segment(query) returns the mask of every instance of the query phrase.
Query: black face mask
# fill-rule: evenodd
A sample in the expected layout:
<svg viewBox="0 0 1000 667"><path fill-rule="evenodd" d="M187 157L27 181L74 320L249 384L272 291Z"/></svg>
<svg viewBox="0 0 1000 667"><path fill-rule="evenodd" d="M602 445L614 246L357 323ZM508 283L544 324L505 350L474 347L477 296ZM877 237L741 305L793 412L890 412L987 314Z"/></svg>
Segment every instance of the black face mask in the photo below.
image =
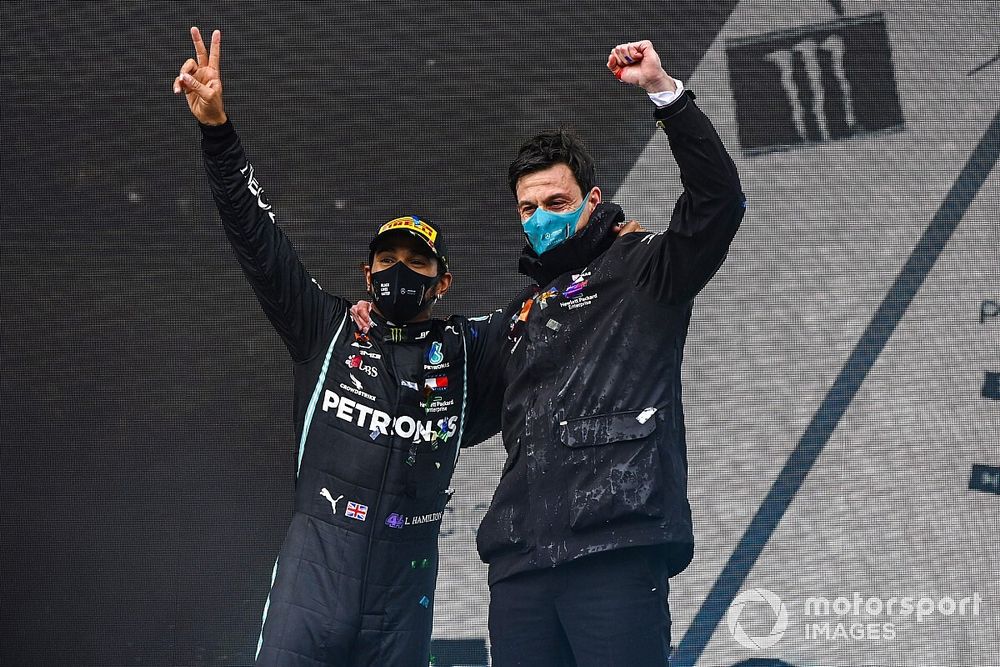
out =
<svg viewBox="0 0 1000 667"><path fill-rule="evenodd" d="M427 291L438 283L440 276L429 277L414 271L400 261L387 269L371 273L371 291L374 303L386 318L394 323L401 324L409 322L436 301L438 297L426 298Z"/></svg>

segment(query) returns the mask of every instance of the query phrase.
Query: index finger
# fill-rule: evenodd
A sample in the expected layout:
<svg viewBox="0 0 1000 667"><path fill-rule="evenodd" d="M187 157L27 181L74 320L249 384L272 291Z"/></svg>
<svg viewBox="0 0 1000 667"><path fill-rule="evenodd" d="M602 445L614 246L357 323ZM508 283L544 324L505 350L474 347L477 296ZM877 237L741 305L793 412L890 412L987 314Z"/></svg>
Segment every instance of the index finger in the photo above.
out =
<svg viewBox="0 0 1000 667"><path fill-rule="evenodd" d="M221 30L215 30L212 35L211 46L211 50L209 56L209 66L219 72L220 70L221 44Z"/></svg>
<svg viewBox="0 0 1000 667"><path fill-rule="evenodd" d="M209 61L208 54L199 30L197 27L192 27L190 31L196 52L198 65L201 67L208 65Z"/></svg>

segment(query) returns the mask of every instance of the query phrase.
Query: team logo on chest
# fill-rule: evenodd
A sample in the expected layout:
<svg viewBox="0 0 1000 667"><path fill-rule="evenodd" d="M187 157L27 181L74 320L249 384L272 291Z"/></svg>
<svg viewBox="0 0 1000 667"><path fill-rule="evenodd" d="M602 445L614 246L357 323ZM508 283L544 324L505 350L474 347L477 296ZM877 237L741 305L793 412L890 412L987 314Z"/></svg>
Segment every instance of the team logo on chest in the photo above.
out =
<svg viewBox="0 0 1000 667"><path fill-rule="evenodd" d="M337 393L328 388L324 394L321 408L323 412L332 414L335 418L367 430L373 440L381 436L392 435L411 440L415 443L425 442L433 444L438 441L445 442L458 431L458 415L452 415L439 418L420 420L408 415L391 415L364 402ZM354 387L341 383L339 388L374 402L375 397ZM361 382L352 377L352 381Z"/></svg>
<svg viewBox="0 0 1000 667"><path fill-rule="evenodd" d="M447 369L450 366L450 362L444 362L443 344L439 341L433 341L429 347L425 356L425 360L424 369L428 371L435 371Z"/></svg>
<svg viewBox="0 0 1000 667"><path fill-rule="evenodd" d="M425 380L425 393L444 391L448 389L448 376L446 375L427 377Z"/></svg>
<svg viewBox="0 0 1000 667"><path fill-rule="evenodd" d="M572 281L562 293L562 296L569 300L559 303L559 306L568 310L573 310L591 305L598 297L597 293L583 294L589 283L588 279L591 275L591 271L585 271L572 276Z"/></svg>
<svg viewBox="0 0 1000 667"><path fill-rule="evenodd" d="M430 413L443 412L455 404L454 399L446 399L438 394L448 390L448 375L440 375L425 378L423 393L424 398L423 405L425 412Z"/></svg>
<svg viewBox="0 0 1000 667"><path fill-rule="evenodd" d="M570 298L580 293L589 284L587 279L591 274L588 270L582 273L573 275L571 284L562 292L563 298Z"/></svg>
<svg viewBox="0 0 1000 667"><path fill-rule="evenodd" d="M366 359L360 354L352 354L345 361L345 363L349 368L358 370L372 377L378 377L378 368L374 365L370 363L367 363Z"/></svg>
<svg viewBox="0 0 1000 667"><path fill-rule="evenodd" d="M424 404L424 408L427 413L434 413L446 411L455 404L455 399L445 399L440 396L436 395L427 399Z"/></svg>
<svg viewBox="0 0 1000 667"><path fill-rule="evenodd" d="M431 365L436 365L441 364L444 360L444 356L442 350L442 343L439 341L433 341L430 346L427 353L427 363Z"/></svg>

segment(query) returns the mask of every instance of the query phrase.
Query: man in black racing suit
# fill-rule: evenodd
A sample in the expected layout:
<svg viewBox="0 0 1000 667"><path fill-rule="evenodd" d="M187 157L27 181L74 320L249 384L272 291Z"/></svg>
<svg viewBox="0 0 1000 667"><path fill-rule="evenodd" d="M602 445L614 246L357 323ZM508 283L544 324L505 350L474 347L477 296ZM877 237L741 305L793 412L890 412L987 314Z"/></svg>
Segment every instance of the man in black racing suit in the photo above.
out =
<svg viewBox="0 0 1000 667"><path fill-rule="evenodd" d="M274 568L255 664L272 666L359 665L428 665L440 521L450 494L449 485L460 448L477 443L498 432L503 391L499 378L500 358L510 350L505 317L430 319L430 307L451 281L440 230L425 220L409 216L383 224L372 243L365 275L375 306L372 327L362 335L349 319L349 302L325 293L304 269L287 238L276 225L273 210L223 108L218 64L221 36L216 30L208 52L196 28L191 30L198 60L188 59L174 83L174 93L183 92L200 125L205 167L225 232L262 308L287 347L294 363L294 423L298 449L295 512Z"/></svg>

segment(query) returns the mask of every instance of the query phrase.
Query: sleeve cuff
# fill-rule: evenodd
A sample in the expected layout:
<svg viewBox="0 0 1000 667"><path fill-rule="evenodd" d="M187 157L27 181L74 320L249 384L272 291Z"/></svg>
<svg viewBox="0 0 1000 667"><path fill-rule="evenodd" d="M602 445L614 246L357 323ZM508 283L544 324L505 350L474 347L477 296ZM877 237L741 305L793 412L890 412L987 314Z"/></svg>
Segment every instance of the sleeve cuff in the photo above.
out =
<svg viewBox="0 0 1000 667"><path fill-rule="evenodd" d="M697 96L690 89L686 89L680 97L673 103L668 106L656 108L654 112L657 127L665 130L667 121L681 114L689 105L690 101L695 100Z"/></svg>
<svg viewBox="0 0 1000 667"><path fill-rule="evenodd" d="M672 91L664 91L653 93L647 93L651 101L659 108L665 107L671 104L680 98L684 91L684 87L682 82L671 77L676 85L676 90Z"/></svg>
<svg viewBox="0 0 1000 667"><path fill-rule="evenodd" d="M236 139L237 135L231 120L227 118L226 122L220 125L206 125L199 122L199 126L202 134L202 144L205 151L214 154L219 153Z"/></svg>

